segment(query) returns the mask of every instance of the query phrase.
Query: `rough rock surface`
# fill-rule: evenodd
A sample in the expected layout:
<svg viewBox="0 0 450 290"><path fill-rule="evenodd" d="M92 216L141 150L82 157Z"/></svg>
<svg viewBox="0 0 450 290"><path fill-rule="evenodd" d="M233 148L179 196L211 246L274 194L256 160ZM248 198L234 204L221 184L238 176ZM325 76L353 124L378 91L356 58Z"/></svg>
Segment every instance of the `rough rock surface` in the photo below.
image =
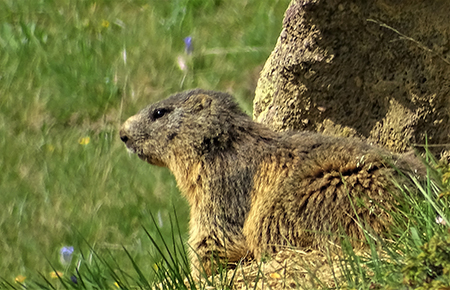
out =
<svg viewBox="0 0 450 290"><path fill-rule="evenodd" d="M258 121L267 124L276 130L311 130L344 136L356 136L369 139L396 152L406 152L413 144L424 144L427 138L429 144L450 144L450 2L446 0L437 1L405 0L392 1L382 0L369 1L355 0L293 0L286 12L282 30L276 46L266 63L259 79L254 102L254 118ZM448 145L432 147L436 154L449 149Z"/></svg>

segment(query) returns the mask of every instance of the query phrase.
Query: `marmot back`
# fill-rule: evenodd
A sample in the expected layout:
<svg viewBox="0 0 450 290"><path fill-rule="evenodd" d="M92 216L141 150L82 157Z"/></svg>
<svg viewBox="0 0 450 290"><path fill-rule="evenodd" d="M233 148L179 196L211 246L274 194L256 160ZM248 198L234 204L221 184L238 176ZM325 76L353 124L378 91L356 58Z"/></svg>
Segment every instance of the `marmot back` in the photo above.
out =
<svg viewBox="0 0 450 290"><path fill-rule="evenodd" d="M397 169L412 172L423 169L421 163L413 158L408 161L386 151L352 139L347 139L306 132L274 132L263 125L255 122L241 111L229 94L198 89L177 94L155 104L149 106L127 120L120 131L120 137L130 151L151 164L168 167L172 172L182 193L188 200L191 212L189 245L192 249L191 262L194 271L214 271L216 263L233 264L245 257L260 257L265 253L272 254L287 246L320 248L329 240L335 240L342 228L358 244L365 238L361 228L361 220L380 233L386 231L390 223L390 216L381 208L391 209L395 203L397 190L391 180L404 178L397 174Z"/></svg>

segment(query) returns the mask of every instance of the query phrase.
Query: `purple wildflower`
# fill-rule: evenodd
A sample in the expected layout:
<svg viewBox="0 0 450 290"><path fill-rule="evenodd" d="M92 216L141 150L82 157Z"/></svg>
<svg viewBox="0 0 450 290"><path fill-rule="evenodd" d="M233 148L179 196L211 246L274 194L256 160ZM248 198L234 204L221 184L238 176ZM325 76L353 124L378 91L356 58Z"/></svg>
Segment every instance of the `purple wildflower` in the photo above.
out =
<svg viewBox="0 0 450 290"><path fill-rule="evenodd" d="M67 246L69 247L62 247L60 251L60 262L64 265L66 265L70 263L72 259L72 255L74 251L74 248L71 246Z"/></svg>
<svg viewBox="0 0 450 290"><path fill-rule="evenodd" d="M185 46L185 50L186 54L191 55L193 51L192 41L192 37L190 36L186 37L184 39Z"/></svg>

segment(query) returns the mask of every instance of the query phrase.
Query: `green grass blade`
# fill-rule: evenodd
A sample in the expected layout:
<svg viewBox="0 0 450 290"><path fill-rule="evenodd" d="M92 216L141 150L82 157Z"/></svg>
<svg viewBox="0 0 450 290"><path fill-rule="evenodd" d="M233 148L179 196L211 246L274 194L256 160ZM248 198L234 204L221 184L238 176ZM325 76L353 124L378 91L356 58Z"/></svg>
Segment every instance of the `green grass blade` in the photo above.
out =
<svg viewBox="0 0 450 290"><path fill-rule="evenodd" d="M130 260L134 269L138 275L139 277L140 285L141 283L140 288L143 289L142 285L145 287L151 288L151 285L143 273L140 269L127 249L123 246L122 247L123 249L126 254Z"/></svg>

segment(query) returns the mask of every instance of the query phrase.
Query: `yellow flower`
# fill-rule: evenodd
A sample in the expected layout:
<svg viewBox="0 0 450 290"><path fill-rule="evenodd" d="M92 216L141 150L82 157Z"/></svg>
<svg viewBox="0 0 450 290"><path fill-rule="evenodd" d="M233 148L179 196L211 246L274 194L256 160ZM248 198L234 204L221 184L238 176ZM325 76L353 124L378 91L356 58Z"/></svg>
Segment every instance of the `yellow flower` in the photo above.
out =
<svg viewBox="0 0 450 290"><path fill-rule="evenodd" d="M26 277L22 275L18 275L15 279L15 282L18 283L23 283L25 281Z"/></svg>
<svg viewBox="0 0 450 290"><path fill-rule="evenodd" d="M153 267L155 271L158 271L159 268L157 264L155 264L157 263L153 264Z"/></svg>
<svg viewBox="0 0 450 290"><path fill-rule="evenodd" d="M116 282L113 284L118 288L120 288L119 284Z"/></svg>
<svg viewBox="0 0 450 290"><path fill-rule="evenodd" d="M450 179L450 171L445 172L442 176L442 182L445 183L449 181Z"/></svg>
<svg viewBox="0 0 450 290"><path fill-rule="evenodd" d="M54 152L55 148L54 146L49 144L48 146L47 144L47 150L50 152Z"/></svg>
<svg viewBox="0 0 450 290"><path fill-rule="evenodd" d="M90 140L90 137L83 137L79 139L78 142L78 143L82 145L86 145L89 144Z"/></svg>
<svg viewBox="0 0 450 290"><path fill-rule="evenodd" d="M270 276L271 278L276 279L281 279L281 275L275 272L273 273L271 273Z"/></svg>
<svg viewBox="0 0 450 290"><path fill-rule="evenodd" d="M108 28L110 24L109 21L105 20L103 20L101 25L103 26L101 27Z"/></svg>
<svg viewBox="0 0 450 290"><path fill-rule="evenodd" d="M51 273L49 274L51 278L55 279L63 276L63 273L59 271L51 271L53 272L49 272Z"/></svg>

